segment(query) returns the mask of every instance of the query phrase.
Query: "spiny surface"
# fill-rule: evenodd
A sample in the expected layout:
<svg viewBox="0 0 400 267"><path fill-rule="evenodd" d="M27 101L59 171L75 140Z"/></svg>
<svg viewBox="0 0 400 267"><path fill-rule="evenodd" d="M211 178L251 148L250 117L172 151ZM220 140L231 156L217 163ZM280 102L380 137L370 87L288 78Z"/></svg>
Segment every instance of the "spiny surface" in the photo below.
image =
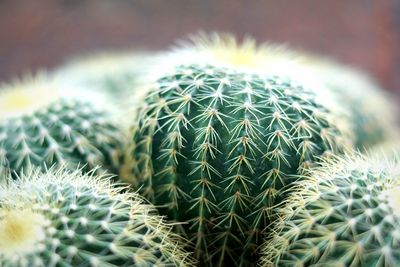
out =
<svg viewBox="0 0 400 267"><path fill-rule="evenodd" d="M72 169L86 164L85 170L89 170L98 165L103 166L103 170L115 172L120 160L120 145L121 137L111 114L106 108L96 107L91 100L80 99L76 97L68 98L61 95L51 99L47 102L42 103L39 107L34 106L34 110L19 114L9 113L5 106L0 107L0 113L4 115L0 120L0 173L29 171L33 166L49 167L57 163L65 164ZM1 97L18 95L22 91L12 86L4 88ZM31 94L37 92L35 87L30 88L30 82L23 85L25 91ZM37 101L33 99L33 105Z"/></svg>
<svg viewBox="0 0 400 267"><path fill-rule="evenodd" d="M400 220L399 213L400 201L399 197L400 193L399 181L400 169L398 163L392 164L382 163L382 160L368 159L362 156L353 156L346 158L324 162L321 166L312 170L310 182L304 184L301 192L293 196L292 203L287 210L287 215L283 222L275 227L276 232L272 239L265 244L264 251L263 266L389 266L400 266Z"/></svg>
<svg viewBox="0 0 400 267"><path fill-rule="evenodd" d="M194 242L197 256L203 263L218 266L233 264L244 265L254 265L252 258L259 242L259 234L273 219L275 206L283 203L295 175L312 164L318 157L340 152L347 140L330 122L328 111L313 101L313 95L300 86L278 77L263 77L210 66L202 67L193 65L177 67L173 74L158 79L158 86L148 98L139 114L138 123L133 129L133 143L127 164L133 177L127 178L127 168L122 175L132 183L171 220L184 223L181 228Z"/></svg>
<svg viewBox="0 0 400 267"><path fill-rule="evenodd" d="M165 224L152 207L148 205L136 194L123 192L123 188L113 188L105 178L88 175L81 175L79 171L69 172L59 169L49 171L43 174L38 170L9 183L1 187L0 204L0 265L4 267L97 266L119 267L132 266L192 266L193 262L183 250L178 237L170 233L170 227Z"/></svg>

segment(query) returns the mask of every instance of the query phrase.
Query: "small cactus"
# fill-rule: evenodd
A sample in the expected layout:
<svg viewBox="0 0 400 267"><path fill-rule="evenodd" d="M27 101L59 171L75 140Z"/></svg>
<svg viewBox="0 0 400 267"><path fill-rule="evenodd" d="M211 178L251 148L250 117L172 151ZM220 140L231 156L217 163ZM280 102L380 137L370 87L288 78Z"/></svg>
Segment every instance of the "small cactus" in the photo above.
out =
<svg viewBox="0 0 400 267"><path fill-rule="evenodd" d="M310 170L310 178L299 185L300 191L292 197L290 205L284 209L286 214L281 223L275 225L275 231L271 239L267 241L263 249L264 255L261 266L400 266L400 260L400 184L399 180L400 170L398 163L389 163L385 164L380 160L358 155L324 161L320 167Z"/></svg>
<svg viewBox="0 0 400 267"><path fill-rule="evenodd" d="M0 186L0 267L27 267L70 266L119 266L123 267L156 266L193 266L193 262L181 248L179 238L170 232L170 227L165 224L152 207L145 203L137 194L124 192L124 187L114 188L104 177L87 174L81 175L80 170L69 171L59 168L42 173L39 169L23 175L17 180L9 180L9 184Z"/></svg>
<svg viewBox="0 0 400 267"><path fill-rule="evenodd" d="M72 89L68 90L58 90L57 84L42 75L38 75L21 81L3 85L0 91L0 173L29 171L33 166L49 167L56 163L67 164L72 170L78 166L86 165L85 169L89 170L98 165L102 165L104 170L115 172L120 160L120 135L115 123L112 106L108 109L104 99L101 99L101 94L88 94L84 92L77 92Z"/></svg>
<svg viewBox="0 0 400 267"><path fill-rule="evenodd" d="M175 72L160 78L139 113L138 123L133 128L133 144L127 156L127 163L121 175L135 186L171 220L184 223L181 230L194 242L197 256L203 265L228 266L233 262L239 265L251 265L255 263L250 256L257 248L260 233L273 219L275 206L284 202L286 194L294 180L292 176L300 173L302 169L314 164L318 157L340 152L348 145L346 137L331 123L329 111L313 100L313 95L300 85L293 84L290 80L275 76L261 76L218 67L189 65L177 67Z"/></svg>

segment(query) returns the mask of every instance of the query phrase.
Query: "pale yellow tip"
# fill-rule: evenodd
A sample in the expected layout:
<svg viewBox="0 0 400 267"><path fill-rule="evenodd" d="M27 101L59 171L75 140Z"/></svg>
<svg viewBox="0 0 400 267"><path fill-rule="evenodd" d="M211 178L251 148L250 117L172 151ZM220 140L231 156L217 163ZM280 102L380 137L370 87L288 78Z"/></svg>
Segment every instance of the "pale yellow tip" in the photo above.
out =
<svg viewBox="0 0 400 267"><path fill-rule="evenodd" d="M6 118L23 115L28 115L46 106L59 97L59 94L52 82L39 78L33 78L15 82L13 84L7 85L3 85L0 91L0 118Z"/></svg>
<svg viewBox="0 0 400 267"><path fill-rule="evenodd" d="M189 37L189 41L183 41L181 46L171 55L175 58L182 55L182 63L192 60L198 63L203 63L225 67L238 69L242 71L263 72L267 70L269 71L277 69L285 68L286 70L297 62L298 53L293 53L284 46L266 43L257 44L256 40L248 37L240 41L230 34L219 33L209 34L202 33L197 35L193 35Z"/></svg>
<svg viewBox="0 0 400 267"><path fill-rule="evenodd" d="M7 210L5 211L0 211L0 255L4 255L6 257L12 257L18 255L28 254L36 250L39 242L45 238L44 228L46 220L43 216L30 210L17 210L15 211Z"/></svg>
<svg viewBox="0 0 400 267"><path fill-rule="evenodd" d="M209 48L215 59L216 60L221 62L225 62L230 65L234 66L250 68L260 66L259 52L256 46L247 44L246 43L242 45L235 43L222 43L220 44L215 44L215 46L210 45Z"/></svg>

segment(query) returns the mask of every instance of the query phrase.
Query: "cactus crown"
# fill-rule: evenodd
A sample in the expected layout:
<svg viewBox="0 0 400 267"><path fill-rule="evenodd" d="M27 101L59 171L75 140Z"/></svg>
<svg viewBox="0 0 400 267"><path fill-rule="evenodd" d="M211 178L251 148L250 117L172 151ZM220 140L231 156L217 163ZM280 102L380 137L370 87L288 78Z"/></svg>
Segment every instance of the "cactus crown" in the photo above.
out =
<svg viewBox="0 0 400 267"><path fill-rule="evenodd" d="M2 209L0 215L0 240L2 240L0 247L0 254L6 257L12 257L15 255L22 255L31 253L35 251L35 246L44 239L45 234L43 230L46 222L45 218L41 215L30 210L21 210L19 211Z"/></svg>
<svg viewBox="0 0 400 267"><path fill-rule="evenodd" d="M20 80L15 80L12 85L6 84L2 84L0 87L0 116L1 120L11 117L29 114L45 106L59 98L60 92L57 91L55 85L50 80L43 82L47 79L44 73L40 73L35 76L27 76Z"/></svg>
<svg viewBox="0 0 400 267"><path fill-rule="evenodd" d="M193 51L201 54L216 62L238 68L256 68L260 66L261 62L260 58L266 57L262 46L259 47L254 39L247 37L244 39L242 43L238 42L233 35L225 34L218 34L216 33L209 35L203 33L198 35L193 35L189 37L189 41L181 41L181 47L176 48L178 51L182 51L182 49L193 50ZM277 46L273 48L270 50L277 49L275 50L284 49ZM207 62L211 64L213 62Z"/></svg>
<svg viewBox="0 0 400 267"><path fill-rule="evenodd" d="M274 206L282 202L286 191L300 169L312 165L318 156L339 152L343 149L345 138L336 127L330 124L329 112L313 101L313 96L301 86L293 84L290 80L275 76L259 76L211 66L202 67L192 65L177 67L174 73L160 78L157 86L147 100L139 114L138 124L133 128L133 144L128 156L128 164L132 169L133 177L129 181L135 184L148 199L160 207L161 212L172 220L189 223L183 225L183 230L195 241L197 254L220 265L231 260L244 264L246 260L236 255L238 246L247 252L257 249L254 238L267 226L273 216Z"/></svg>
<svg viewBox="0 0 400 267"><path fill-rule="evenodd" d="M81 266L90 264L92 266L192 266L194 262L189 260L187 253L180 249L180 239L170 232L170 227L165 224L160 217L156 215L155 210L134 193L128 193L121 187L112 187L106 177L89 174L82 175L79 170L72 172L59 168L42 173L37 170L5 185L1 186L0 205L0 236L2 241L0 245L0 265L5 267L26 266Z"/></svg>
<svg viewBox="0 0 400 267"><path fill-rule="evenodd" d="M288 71L289 67L295 64L301 60L301 54L292 52L286 46L274 44L266 43L257 44L256 40L250 37L246 37L241 41L237 40L233 35L226 33L199 33L188 37L187 39L180 40L170 53L167 53L166 58L160 57L165 61L158 64L163 72L167 66L174 67L184 64L212 65L221 67L232 68L245 72L273 72L277 74L281 74Z"/></svg>
<svg viewBox="0 0 400 267"><path fill-rule="evenodd" d="M280 223L275 226L275 231L272 239L267 241L264 248L263 266L397 266L400 261L400 218L398 213L400 201L398 197L400 193L399 180L400 170L398 165L389 161L385 164L378 160L359 155L336 158L323 162L321 166L310 171L311 177L299 184L300 191L293 195L289 207L284 209L286 214Z"/></svg>
<svg viewBox="0 0 400 267"><path fill-rule="evenodd" d="M113 108L102 107L102 96L96 97L95 94L87 95L83 91L79 98L74 89L67 91L60 90L54 81L43 76L36 76L4 87L0 92L0 102L6 107L0 110L0 173L28 171L35 166L49 167L56 163L67 164L73 169L80 165L87 165L87 171L98 165L103 165L106 170L115 171L119 160L119 151L120 135L117 130L114 118ZM44 93L44 96L36 95L37 92ZM22 104L24 109L19 110Z"/></svg>
<svg viewBox="0 0 400 267"><path fill-rule="evenodd" d="M292 81L298 82L306 86L307 88L314 89L318 102L326 106L333 111L337 113L337 117L341 117L345 112L341 110L337 103L332 101L333 96L315 76L304 70L304 63L309 62L309 57L303 53L292 49L285 45L270 43L257 43L256 40L250 37L246 37L241 41L236 39L234 35L227 33L202 33L191 35L186 39L180 40L177 45L172 51L163 55L156 57L161 61L149 70L157 78L161 76L166 72L174 72L174 68L180 65L196 64L202 66L210 65L238 70L242 72L264 74L290 77ZM346 120L341 120L340 123L345 128L349 127L344 124Z"/></svg>

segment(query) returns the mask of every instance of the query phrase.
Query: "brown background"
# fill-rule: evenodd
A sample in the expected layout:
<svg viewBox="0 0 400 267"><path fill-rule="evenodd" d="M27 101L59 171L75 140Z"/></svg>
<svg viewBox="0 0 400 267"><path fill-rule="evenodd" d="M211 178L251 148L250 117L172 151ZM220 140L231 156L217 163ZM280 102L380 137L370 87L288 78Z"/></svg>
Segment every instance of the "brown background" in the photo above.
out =
<svg viewBox="0 0 400 267"><path fill-rule="evenodd" d="M371 73L385 88L400 95L400 0L214 0L83 0L25 0L0 0L0 80L8 80L16 75L42 67L52 68L72 56L97 50L135 47L155 49L165 48L172 44L175 39L201 29L208 31L216 30L233 32L240 37L248 33L260 41L267 40L288 43L294 47L332 56L342 61L359 67Z"/></svg>

